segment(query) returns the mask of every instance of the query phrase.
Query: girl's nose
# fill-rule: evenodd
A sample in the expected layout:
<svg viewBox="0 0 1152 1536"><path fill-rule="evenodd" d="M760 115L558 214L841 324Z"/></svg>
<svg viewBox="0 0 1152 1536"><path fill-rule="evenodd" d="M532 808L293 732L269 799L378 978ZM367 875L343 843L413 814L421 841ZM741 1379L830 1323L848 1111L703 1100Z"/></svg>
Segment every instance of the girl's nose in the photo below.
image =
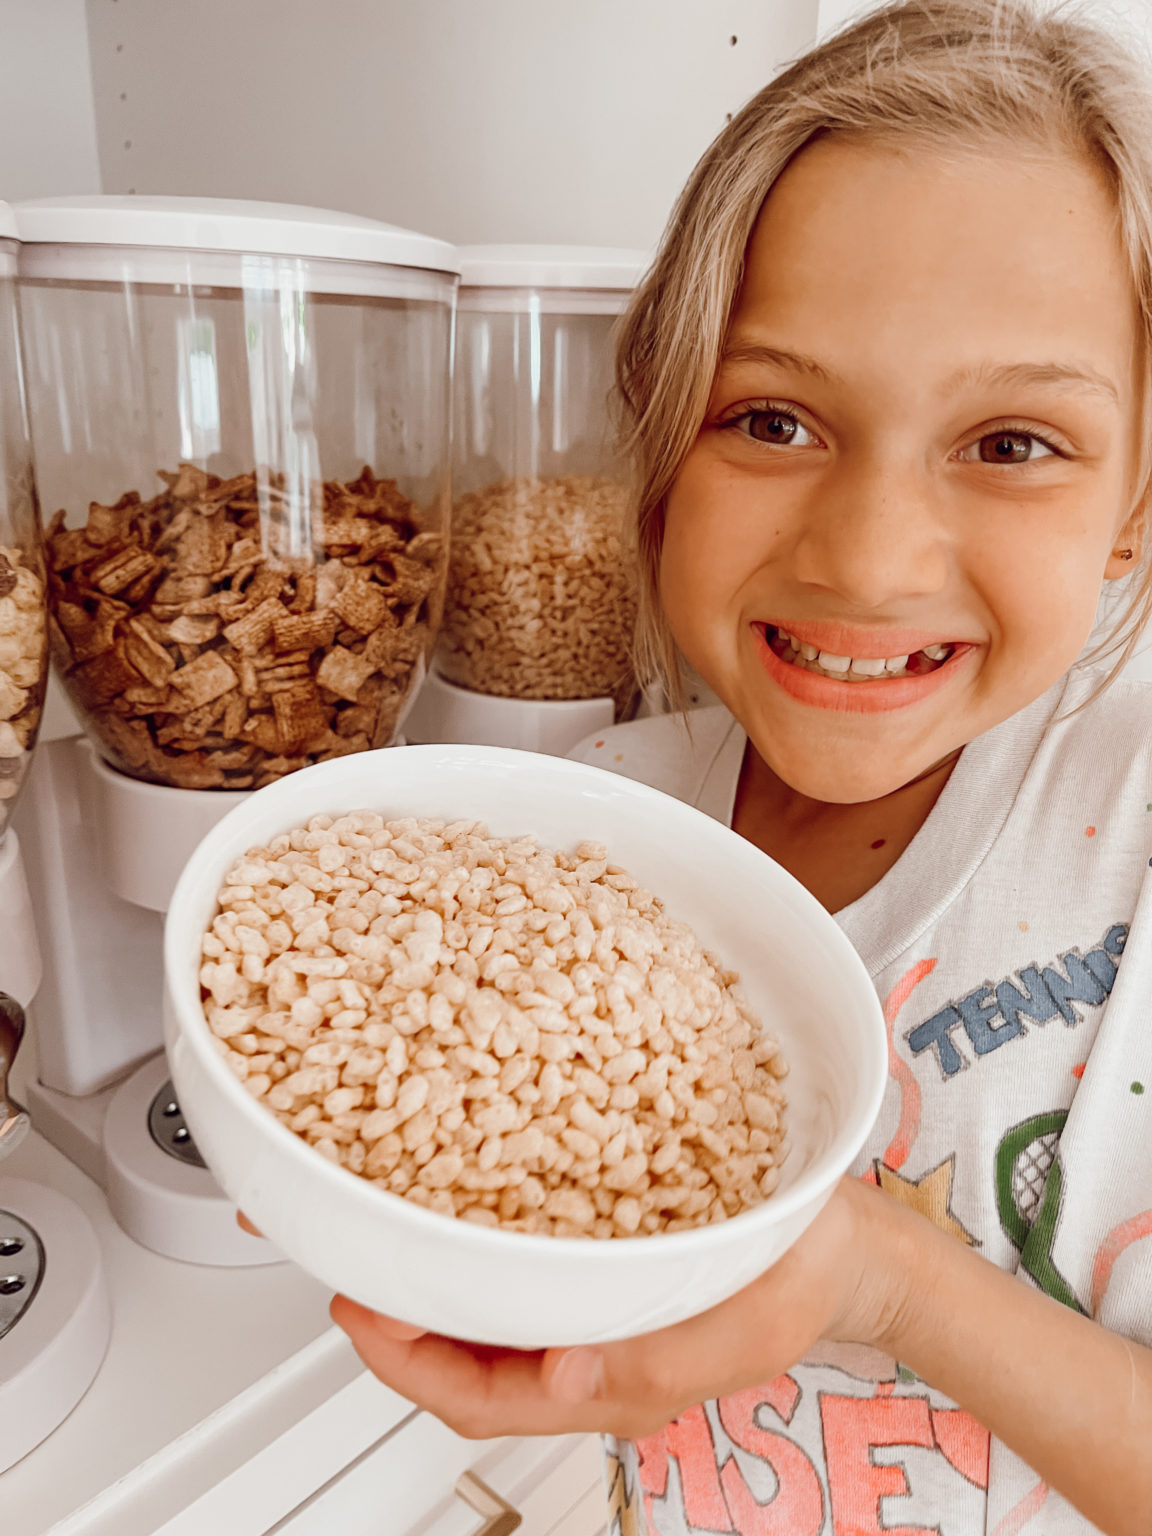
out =
<svg viewBox="0 0 1152 1536"><path fill-rule="evenodd" d="M805 586L824 589L861 610L879 610L905 599L929 597L941 590L947 578L948 545L929 474L915 465L853 461L846 456L821 482L799 512L794 548L795 576Z"/></svg>

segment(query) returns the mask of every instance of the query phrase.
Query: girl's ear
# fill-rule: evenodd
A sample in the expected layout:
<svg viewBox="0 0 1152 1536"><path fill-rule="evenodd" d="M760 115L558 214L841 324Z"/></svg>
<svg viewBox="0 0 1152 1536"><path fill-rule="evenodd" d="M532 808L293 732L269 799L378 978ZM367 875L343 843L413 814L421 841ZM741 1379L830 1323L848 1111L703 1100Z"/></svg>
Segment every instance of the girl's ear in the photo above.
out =
<svg viewBox="0 0 1152 1536"><path fill-rule="evenodd" d="M1142 556L1152 497L1152 488L1140 501L1117 537L1116 543L1106 563L1104 575L1106 580L1115 580L1129 574Z"/></svg>

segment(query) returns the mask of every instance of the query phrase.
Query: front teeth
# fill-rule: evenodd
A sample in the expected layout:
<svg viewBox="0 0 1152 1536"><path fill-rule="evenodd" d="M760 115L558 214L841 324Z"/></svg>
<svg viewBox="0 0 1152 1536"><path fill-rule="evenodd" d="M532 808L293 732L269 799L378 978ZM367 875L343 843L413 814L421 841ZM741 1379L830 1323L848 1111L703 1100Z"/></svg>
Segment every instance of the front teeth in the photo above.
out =
<svg viewBox="0 0 1152 1536"><path fill-rule="evenodd" d="M857 678L899 677L908 675L909 654L883 658L876 657L852 658L820 650L810 643L802 642L779 627L776 631L777 636L790 650L792 663L827 675L844 679ZM941 662L951 655L952 647L945 644L934 644L923 648L923 654L935 662Z"/></svg>
<svg viewBox="0 0 1152 1536"><path fill-rule="evenodd" d="M837 674L847 673L852 665L852 659L849 657L836 655L820 650L817 659L818 664L826 671Z"/></svg>

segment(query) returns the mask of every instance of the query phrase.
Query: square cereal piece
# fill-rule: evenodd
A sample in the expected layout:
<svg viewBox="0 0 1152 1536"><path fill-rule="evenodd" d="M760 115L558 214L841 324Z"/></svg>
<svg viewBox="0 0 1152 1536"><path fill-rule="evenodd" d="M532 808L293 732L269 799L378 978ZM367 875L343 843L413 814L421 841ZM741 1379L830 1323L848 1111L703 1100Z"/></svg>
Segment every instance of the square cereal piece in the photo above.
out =
<svg viewBox="0 0 1152 1536"><path fill-rule="evenodd" d="M120 697L125 706L125 712L134 716L145 716L157 713L165 713L170 709L172 700L172 691L167 688L141 686L128 687Z"/></svg>
<svg viewBox="0 0 1152 1536"><path fill-rule="evenodd" d="M296 580L295 594L289 605L292 614L308 615L316 605L317 581L315 570L309 569L299 574Z"/></svg>
<svg viewBox="0 0 1152 1536"><path fill-rule="evenodd" d="M445 541L442 534L428 531L416 534L408 543L404 552L408 557L430 565L438 565L442 559L445 551Z"/></svg>
<svg viewBox="0 0 1152 1536"><path fill-rule="evenodd" d="M258 712L250 715L244 725L241 735L242 739L251 742L264 752L278 756L283 750L278 726L274 718L270 713Z"/></svg>
<svg viewBox="0 0 1152 1536"><path fill-rule="evenodd" d="M185 507L173 517L163 526L152 544L153 552L162 553L174 546L190 526L194 515L190 508Z"/></svg>
<svg viewBox="0 0 1152 1536"><path fill-rule="evenodd" d="M325 657L316 672L317 683L352 703L356 702L361 688L376 669L371 661L340 646L335 646Z"/></svg>
<svg viewBox="0 0 1152 1536"><path fill-rule="evenodd" d="M211 614L195 615L184 613L167 626L167 637L180 645L202 646L215 639L220 629L220 618Z"/></svg>
<svg viewBox="0 0 1152 1536"><path fill-rule="evenodd" d="M271 637L275 620L286 616L286 611L276 596L269 596L239 618L226 625L223 632L226 638L239 652L254 654L262 648Z"/></svg>
<svg viewBox="0 0 1152 1536"><path fill-rule="evenodd" d="M350 564L361 566L375 562L383 555L390 555L405 549L405 538L394 526L385 523L376 526L357 551L345 557Z"/></svg>
<svg viewBox="0 0 1152 1536"><path fill-rule="evenodd" d="M416 560L397 554L380 561L381 576L385 581L393 603L414 604L422 600L436 586L437 574L435 568L420 560ZM389 580L388 573L389 565L394 574Z"/></svg>
<svg viewBox="0 0 1152 1536"><path fill-rule="evenodd" d="M72 659L76 663L86 662L111 649L115 641L115 628L119 613L112 605L99 604L96 616L89 615L81 606L62 600L57 604L55 617L67 640Z"/></svg>
<svg viewBox="0 0 1152 1536"><path fill-rule="evenodd" d="M164 646L156 641L135 619L128 621L128 627L131 632L124 640L124 651L134 667L156 688L165 688L175 669L175 660Z"/></svg>
<svg viewBox="0 0 1152 1536"><path fill-rule="evenodd" d="M236 689L223 696L225 706L220 728L222 736L230 740L234 740L240 737L249 712L249 705L241 689Z"/></svg>
<svg viewBox="0 0 1152 1536"><path fill-rule="evenodd" d="M270 697L282 691L299 692L302 686L311 687L310 669L306 663L297 663L282 667L274 667L258 673L261 690Z"/></svg>
<svg viewBox="0 0 1152 1536"><path fill-rule="evenodd" d="M90 707L106 704L128 689L143 682L141 676L118 647L113 647L75 669L70 676L82 701Z"/></svg>
<svg viewBox="0 0 1152 1536"><path fill-rule="evenodd" d="M200 499L206 503L216 503L231 502L238 498L254 499L256 479L254 474L250 471L220 482L203 493Z"/></svg>
<svg viewBox="0 0 1152 1536"><path fill-rule="evenodd" d="M376 710L365 706L353 705L337 712L334 722L336 733L342 737L351 737L363 733L371 733L376 723Z"/></svg>
<svg viewBox="0 0 1152 1536"><path fill-rule="evenodd" d="M88 540L86 528L78 529L63 529L58 533L50 535L47 542L50 567L56 572L71 569L97 552Z"/></svg>
<svg viewBox="0 0 1152 1536"><path fill-rule="evenodd" d="M306 749L308 743L327 733L328 713L321 704L314 687L295 691L287 690L274 693L272 699L274 715L278 731L286 751Z"/></svg>
<svg viewBox="0 0 1152 1536"><path fill-rule="evenodd" d="M173 605L181 607L194 600L207 597L212 592L212 581L206 576L173 575L169 574L159 585L154 595L153 603L163 605Z"/></svg>
<svg viewBox="0 0 1152 1536"><path fill-rule="evenodd" d="M86 531L89 543L95 546L103 547L126 540L129 536L133 518L141 505L139 495L133 491L122 498L115 506L109 507L90 502Z"/></svg>
<svg viewBox="0 0 1152 1536"><path fill-rule="evenodd" d="M242 594L232 593L242 597L243 605L231 617L240 618L255 610L268 598L278 598L284 587L287 573L283 568L266 563L257 570Z"/></svg>
<svg viewBox="0 0 1152 1536"><path fill-rule="evenodd" d="M331 612L305 613L291 612L273 622L274 645L277 652L301 650L310 653L313 649L329 647L334 639L337 621Z"/></svg>
<svg viewBox="0 0 1152 1536"><path fill-rule="evenodd" d="M209 490L209 477L207 472L188 462L180 462L177 473L158 471L159 478L164 482L168 489L168 493L174 500L198 500Z"/></svg>
<svg viewBox="0 0 1152 1536"><path fill-rule="evenodd" d="M263 558L260 543L256 538L242 537L237 539L230 552L227 562L216 575L216 580L225 581L250 567L254 570Z"/></svg>
<svg viewBox="0 0 1152 1536"><path fill-rule="evenodd" d="M355 578L347 582L336 598L334 605L335 611L349 628L361 635L367 635L378 629L390 615L390 603L380 586L358 573Z"/></svg>
<svg viewBox="0 0 1152 1536"><path fill-rule="evenodd" d="M114 715L101 714L94 723L97 733L118 759L127 765L130 770L139 770L150 765L155 750L146 725L142 721L121 719Z"/></svg>
<svg viewBox="0 0 1152 1536"><path fill-rule="evenodd" d="M208 651L201 654L174 673L171 680L173 686L179 689L185 701L185 708L191 710L196 709L230 691L238 685L238 676L216 651Z"/></svg>
<svg viewBox="0 0 1152 1536"><path fill-rule="evenodd" d="M95 567L90 574L91 583L98 590L110 596L115 596L143 576L149 576L156 568L158 563L153 556L133 545L122 549Z"/></svg>
<svg viewBox="0 0 1152 1536"><path fill-rule="evenodd" d="M224 773L216 763L198 751L185 752L178 760L169 759L171 778L179 787L190 789L211 789L228 787L228 781Z"/></svg>
<svg viewBox="0 0 1152 1536"><path fill-rule="evenodd" d="M394 669L396 665L408 666L421 654L428 642L428 626L418 624L406 629L385 627L378 630L368 638L364 648L364 656L378 668Z"/></svg>
<svg viewBox="0 0 1152 1536"><path fill-rule="evenodd" d="M371 738L366 732L344 737L335 737L325 748L325 755L333 758L351 755L368 750L372 744Z"/></svg>
<svg viewBox="0 0 1152 1536"><path fill-rule="evenodd" d="M222 511L208 517L194 517L176 546L176 571L182 575L213 575L226 563L234 527L227 522Z"/></svg>

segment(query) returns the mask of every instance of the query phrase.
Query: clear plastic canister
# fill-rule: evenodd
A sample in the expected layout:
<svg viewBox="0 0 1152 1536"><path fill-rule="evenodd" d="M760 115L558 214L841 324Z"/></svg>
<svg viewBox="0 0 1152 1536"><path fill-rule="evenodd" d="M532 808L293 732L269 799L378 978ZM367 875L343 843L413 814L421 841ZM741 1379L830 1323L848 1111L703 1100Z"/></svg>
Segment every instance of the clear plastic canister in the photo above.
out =
<svg viewBox="0 0 1152 1536"><path fill-rule="evenodd" d="M0 840L7 827L32 756L43 710L48 668L46 585L29 438L22 387L17 310L17 246L15 221L8 206L0 203Z"/></svg>
<svg viewBox="0 0 1152 1536"><path fill-rule="evenodd" d="M132 777L181 788L244 790L313 762L391 742L423 674L442 613L449 505L450 367L457 261L450 245L373 221L310 209L215 200L133 197L44 200L19 204L20 304L31 424L46 531L52 655L67 690L104 760Z"/></svg>
<svg viewBox="0 0 1152 1536"><path fill-rule="evenodd" d="M623 538L628 489L614 450L610 409L613 327L645 265L643 253L595 248L480 246L460 249L461 277L456 336L452 543L448 589L436 664L448 682L489 695L536 700L615 698L620 708L632 697L630 647L635 615L635 585Z"/></svg>

